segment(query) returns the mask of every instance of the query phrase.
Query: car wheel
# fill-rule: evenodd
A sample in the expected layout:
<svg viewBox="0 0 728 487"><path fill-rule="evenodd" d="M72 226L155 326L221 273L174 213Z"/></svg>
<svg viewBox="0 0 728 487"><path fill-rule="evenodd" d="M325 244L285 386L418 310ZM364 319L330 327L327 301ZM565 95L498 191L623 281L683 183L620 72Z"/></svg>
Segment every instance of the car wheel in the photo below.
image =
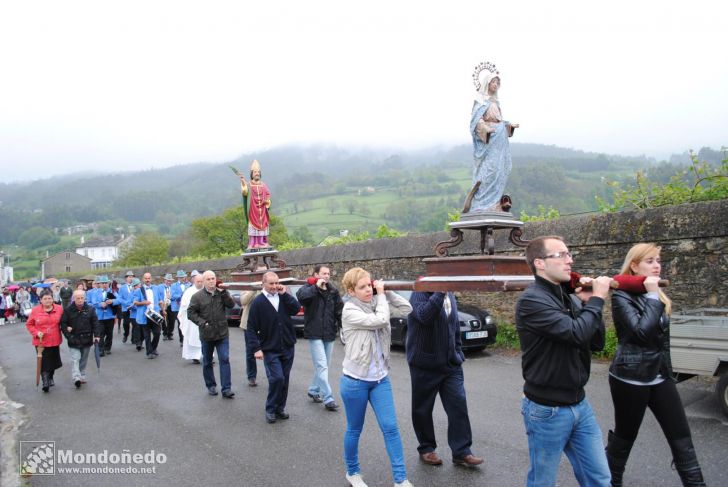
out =
<svg viewBox="0 0 728 487"><path fill-rule="evenodd" d="M728 416L728 372L725 372L721 377L716 387L716 394L722 410L724 415Z"/></svg>

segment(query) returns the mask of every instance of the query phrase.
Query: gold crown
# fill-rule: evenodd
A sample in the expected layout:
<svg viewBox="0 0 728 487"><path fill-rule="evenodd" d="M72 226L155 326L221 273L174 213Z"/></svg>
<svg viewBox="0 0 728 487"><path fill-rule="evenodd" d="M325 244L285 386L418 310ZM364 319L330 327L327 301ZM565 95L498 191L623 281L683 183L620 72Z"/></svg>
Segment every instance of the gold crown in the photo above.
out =
<svg viewBox="0 0 728 487"><path fill-rule="evenodd" d="M495 64L488 62L481 62L476 66L472 76L473 76L473 81L477 91L481 90L481 84L479 78L480 73L484 70L487 70L494 74L499 75L499 73L496 68Z"/></svg>
<svg viewBox="0 0 728 487"><path fill-rule="evenodd" d="M259 162L257 160L253 160L250 168L251 172L256 170L260 172L261 171L261 167Z"/></svg>

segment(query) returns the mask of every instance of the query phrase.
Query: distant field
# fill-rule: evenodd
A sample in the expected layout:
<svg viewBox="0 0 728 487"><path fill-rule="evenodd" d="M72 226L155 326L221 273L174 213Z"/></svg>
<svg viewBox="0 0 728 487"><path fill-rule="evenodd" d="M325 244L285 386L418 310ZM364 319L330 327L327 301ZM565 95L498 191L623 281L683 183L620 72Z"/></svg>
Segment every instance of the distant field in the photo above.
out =
<svg viewBox="0 0 728 487"><path fill-rule="evenodd" d="M274 205L273 213L282 217L289 233L299 227L306 226L317 239L321 240L328 235L335 234L340 230L345 229L351 232L374 231L382 224L393 225L382 216L390 204L397 202L400 198L396 189L388 188L382 188L371 194L360 196L352 189L350 193L309 199L310 209L303 211L299 202L297 213L293 213L294 209L293 203L287 203L275 208L275 194L273 195ZM469 187L471 177L470 170L466 168L459 168L450 173L451 180L464 188ZM369 214L365 216L360 211L358 207L351 215L346 207L347 201L355 201L358 206L365 202L369 210ZM442 195L419 197L419 201L430 201L435 202L441 199ZM339 204L336 210L332 213L328 205L328 201L334 199ZM465 200L465 189L459 199Z"/></svg>

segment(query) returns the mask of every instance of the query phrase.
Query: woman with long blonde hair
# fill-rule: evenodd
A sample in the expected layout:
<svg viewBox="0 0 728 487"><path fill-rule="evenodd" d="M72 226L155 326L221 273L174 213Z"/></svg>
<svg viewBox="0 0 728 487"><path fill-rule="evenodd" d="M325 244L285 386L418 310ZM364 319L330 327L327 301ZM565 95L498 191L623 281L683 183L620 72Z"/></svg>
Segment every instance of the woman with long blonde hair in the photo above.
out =
<svg viewBox="0 0 728 487"><path fill-rule="evenodd" d="M413 487L407 478L402 443L398 427L391 385L388 377L391 339L390 313L406 317L412 310L410 303L401 296L391 291L384 291L384 282L372 280L370 274L360 267L355 267L346 272L342 280L342 286L349 296L342 310L342 334L345 344L345 356L343 364L343 374L340 381L340 392L346 413L347 427L344 437L344 458L347 468L346 479L351 487L368 487L361 475L358 453L358 446L367 407L370 403L382 432L391 467L395 487Z"/></svg>
<svg viewBox="0 0 728 487"><path fill-rule="evenodd" d="M705 485L693 445L690 430L681 400L673 378L670 356L669 329L672 302L658 286L661 270L660 247L650 243L641 243L633 246L628 252L619 274L644 276L645 293L635 293L618 290L612 294L612 313L618 339L617 351L610 368L609 382L615 413L615 429L609 431L606 452L612 478L612 486L622 486L623 473L633 444L636 438L646 410L649 406L660 425L672 451L675 466L684 486L701 486Z"/></svg>

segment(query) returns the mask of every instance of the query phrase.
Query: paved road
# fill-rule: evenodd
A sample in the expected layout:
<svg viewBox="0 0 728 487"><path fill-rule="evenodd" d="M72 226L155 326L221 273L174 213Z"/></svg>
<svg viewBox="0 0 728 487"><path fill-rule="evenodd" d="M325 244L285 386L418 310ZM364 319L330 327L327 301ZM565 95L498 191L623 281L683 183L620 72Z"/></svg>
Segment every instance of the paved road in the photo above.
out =
<svg viewBox="0 0 728 487"><path fill-rule="evenodd" d="M7 391L12 400L25 404L27 422L20 432L20 441L55 440L56 448L77 453L147 453L153 450L166 456L166 463L157 464L154 474L58 474L53 477L34 476L32 485L74 486L93 485L186 485L303 486L344 486L342 443L345 421L343 410L334 414L307 400L306 389L312 370L306 341L297 344L289 401L290 421L266 425L263 413L267 386L262 367L259 373L260 387L248 388L244 383L243 338L239 329L230 330L235 400L207 396L199 367L182 360L177 342L161 342L159 360L147 360L129 344L115 343L112 355L103 359L101 371L97 374L94 363L89 364L89 384L77 391L70 381L70 362L65 343L62 347L63 368L56 373L56 385L48 395L34 388L34 353L23 325L0 327L0 366L5 370ZM394 350L391 373L410 480L417 486L466 485L522 486L528 463L526 441L518 408L522 385L519 357L508 353L483 353L469 358L465 365L466 386L474 435L474 452L487 458L483 469L467 470L447 463L439 468L419 464L410 419L410 382L403 351ZM707 383L691 380L679 385L708 485L728 485L728 422L721 416ZM631 485L668 487L680 485L676 473L670 469L669 450L654 418L648 413L626 472ZM393 485L382 440L371 411L362 437L360 456L365 480L372 486ZM605 364L595 364L588 392L604 434L613 422ZM445 414L439 404L435 412L440 455L448 457ZM559 475L559 486L576 486L568 462L563 461ZM332 377L339 377L343 350L336 344ZM338 378L333 383L338 392Z"/></svg>

